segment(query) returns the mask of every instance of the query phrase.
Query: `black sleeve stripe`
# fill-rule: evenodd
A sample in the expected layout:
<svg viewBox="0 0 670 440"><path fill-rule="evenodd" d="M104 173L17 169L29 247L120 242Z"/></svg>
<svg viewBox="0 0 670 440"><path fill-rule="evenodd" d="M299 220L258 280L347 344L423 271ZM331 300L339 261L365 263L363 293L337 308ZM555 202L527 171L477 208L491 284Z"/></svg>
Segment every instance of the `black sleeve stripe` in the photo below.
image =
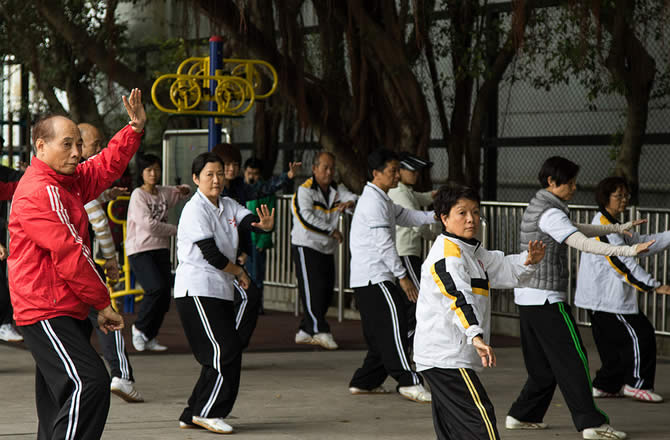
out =
<svg viewBox="0 0 670 440"><path fill-rule="evenodd" d="M293 197L293 208L296 215L301 224L307 229L315 232L324 234L329 235L330 231L325 230L313 225L306 221L304 217L302 216L300 207L298 201L297 190Z"/></svg>
<svg viewBox="0 0 670 440"><path fill-rule="evenodd" d="M450 298L455 300L454 304L452 308L456 313L467 321L466 327L479 324L471 304L468 304L463 293L457 289L453 279L446 269L446 260L442 259L435 263L434 267L435 273L444 288L443 294Z"/></svg>
<svg viewBox="0 0 670 440"><path fill-rule="evenodd" d="M646 284L636 279L633 274L629 269L618 257L614 256L604 256L610 264L619 274L623 276L626 281L635 288L641 291L647 292L652 290L655 288ZM606 236L601 236L596 238L604 243L610 243Z"/></svg>
<svg viewBox="0 0 670 440"><path fill-rule="evenodd" d="M489 283L488 279L478 278L472 278L471 281L471 286L474 288L479 288L488 290L489 288Z"/></svg>
<svg viewBox="0 0 670 440"><path fill-rule="evenodd" d="M326 205L318 201L314 201L313 204L313 206L323 208L325 210L329 209L328 208Z"/></svg>
<svg viewBox="0 0 670 440"><path fill-rule="evenodd" d="M195 243L200 249L206 261L217 269L222 270L226 267L229 261L227 257L221 253L216 245L214 238L208 238L206 239L200 240Z"/></svg>

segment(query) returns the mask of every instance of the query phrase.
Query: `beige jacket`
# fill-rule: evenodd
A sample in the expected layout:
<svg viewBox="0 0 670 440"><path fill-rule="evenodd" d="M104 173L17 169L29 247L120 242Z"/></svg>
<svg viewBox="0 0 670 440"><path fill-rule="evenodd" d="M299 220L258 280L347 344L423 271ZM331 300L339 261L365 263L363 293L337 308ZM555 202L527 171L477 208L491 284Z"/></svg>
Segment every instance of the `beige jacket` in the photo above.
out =
<svg viewBox="0 0 670 440"><path fill-rule="evenodd" d="M421 256L421 238L428 240L434 240L438 233L431 230L431 225L425 225L418 227L412 227L396 226L396 247L399 256ZM411 187L400 182L397 187L389 190L388 194L394 203L408 209L417 210L421 210L432 203L432 192L415 192Z"/></svg>

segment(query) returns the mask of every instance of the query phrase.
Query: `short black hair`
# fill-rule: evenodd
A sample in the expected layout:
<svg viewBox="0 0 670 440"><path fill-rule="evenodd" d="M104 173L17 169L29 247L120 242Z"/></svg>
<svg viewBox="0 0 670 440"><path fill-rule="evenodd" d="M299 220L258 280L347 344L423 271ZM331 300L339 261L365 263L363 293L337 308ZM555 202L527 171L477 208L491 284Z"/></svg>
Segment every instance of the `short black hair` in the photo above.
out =
<svg viewBox="0 0 670 440"><path fill-rule="evenodd" d="M628 183L625 178L616 176L617 177L608 177L600 181L597 185L595 192L595 198L598 205L603 210L609 203L610 196L620 188L624 188L630 194L630 188Z"/></svg>
<svg viewBox="0 0 670 440"><path fill-rule="evenodd" d="M224 165L223 160L216 154L212 152L204 152L195 157L192 163L192 174L199 177L199 175L205 166L209 163L220 163L223 169Z"/></svg>
<svg viewBox="0 0 670 440"><path fill-rule="evenodd" d="M385 169L388 163L394 160L399 161L399 156L394 152L386 148L378 148L371 153L368 157L368 168L369 178L372 179L374 170L381 172Z"/></svg>
<svg viewBox="0 0 670 440"><path fill-rule="evenodd" d="M224 163L234 163L241 164L241 154L238 148L231 144L227 143L221 143L214 146L211 151L218 155L222 159Z"/></svg>
<svg viewBox="0 0 670 440"><path fill-rule="evenodd" d="M143 186L144 182L142 174L145 169L157 163L162 170L162 163L161 159L157 156L153 154L148 154L138 153L136 158L137 174L137 178L138 186Z"/></svg>
<svg viewBox="0 0 670 440"><path fill-rule="evenodd" d="M478 192L474 188L460 184L454 183L450 183L440 187L433 201L434 211L437 218L440 219L443 214L448 216L453 206L461 199L471 200L480 204L480 197Z"/></svg>
<svg viewBox="0 0 670 440"><path fill-rule="evenodd" d="M551 177L559 186L568 182L577 176L580 166L569 160L559 156L554 156L549 158L544 162L538 175L538 179L542 187L545 188L549 187L548 179Z"/></svg>
<svg viewBox="0 0 670 440"><path fill-rule="evenodd" d="M257 169L262 170L263 166L263 162L261 159L254 157L250 157L252 158L247 159L244 164L243 170L245 170L248 168Z"/></svg>

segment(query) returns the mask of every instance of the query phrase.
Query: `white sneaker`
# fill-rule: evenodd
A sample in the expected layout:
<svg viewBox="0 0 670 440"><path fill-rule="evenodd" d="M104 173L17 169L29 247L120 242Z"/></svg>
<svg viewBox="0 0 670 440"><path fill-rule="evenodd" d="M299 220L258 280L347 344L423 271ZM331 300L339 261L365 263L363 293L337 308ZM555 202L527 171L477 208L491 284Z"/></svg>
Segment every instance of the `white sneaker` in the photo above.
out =
<svg viewBox="0 0 670 440"><path fill-rule="evenodd" d="M19 342L23 341L23 337L14 327L10 322L6 324L0 325L0 340L11 342Z"/></svg>
<svg viewBox="0 0 670 440"><path fill-rule="evenodd" d="M621 389L617 392L615 393L611 393L600 389L593 386L592 390L592 394L594 398L615 398L622 397L624 396L623 389Z"/></svg>
<svg viewBox="0 0 670 440"><path fill-rule="evenodd" d="M132 342L134 349L141 352L145 350L146 346L147 339L145 335L141 331L136 328L134 324L132 326Z"/></svg>
<svg viewBox="0 0 670 440"><path fill-rule="evenodd" d="M162 345L158 342L156 338L151 339L145 342L145 348L146 350L159 352L165 351L169 348L166 346Z"/></svg>
<svg viewBox="0 0 670 440"><path fill-rule="evenodd" d="M602 425L597 427L587 428L582 431L583 439L590 440L599 440L603 439L607 440L611 439L618 440L626 439L628 435L624 432L616 430L606 423Z"/></svg>
<svg viewBox="0 0 670 440"><path fill-rule="evenodd" d="M331 333L316 333L312 338L315 344L329 350L334 350L338 349L338 345L335 341Z"/></svg>
<svg viewBox="0 0 670 440"><path fill-rule="evenodd" d="M296 333L295 338L295 343L298 344L302 344L313 345L314 341L311 335L301 329Z"/></svg>
<svg viewBox="0 0 670 440"><path fill-rule="evenodd" d="M419 385L407 386L398 388L398 392L404 397L410 400L421 403L428 403L432 401L432 397L431 393L424 388L422 384L417 384Z"/></svg>
<svg viewBox="0 0 670 440"><path fill-rule="evenodd" d="M201 427L192 423L187 423L180 420L179 423L179 428L182 429L190 429L199 428Z"/></svg>
<svg viewBox="0 0 670 440"><path fill-rule="evenodd" d="M505 428L509 430L531 430L546 429L548 424L541 422L526 422L520 421L513 417L508 415L506 418Z"/></svg>
<svg viewBox="0 0 670 440"><path fill-rule="evenodd" d="M349 390L352 395L369 394L387 394L391 392L392 391L388 390L382 385L372 389L363 389L356 387L349 387Z"/></svg>
<svg viewBox="0 0 670 440"><path fill-rule="evenodd" d="M134 386L134 382L129 380L116 377L113 377L111 383L110 387L110 391L114 394L120 397L127 402L131 403L135 403L144 402L143 396L138 392Z"/></svg>
<svg viewBox="0 0 670 440"><path fill-rule="evenodd" d="M623 389L623 395L630 397L636 400L644 402L657 403L663 402L664 398L660 395L656 393L651 389L639 389L628 386L630 385L625 385Z"/></svg>
<svg viewBox="0 0 670 440"><path fill-rule="evenodd" d="M192 419L193 423L202 427L210 431L222 434L229 434L233 433L233 428L225 422L223 418L205 418L193 416Z"/></svg>

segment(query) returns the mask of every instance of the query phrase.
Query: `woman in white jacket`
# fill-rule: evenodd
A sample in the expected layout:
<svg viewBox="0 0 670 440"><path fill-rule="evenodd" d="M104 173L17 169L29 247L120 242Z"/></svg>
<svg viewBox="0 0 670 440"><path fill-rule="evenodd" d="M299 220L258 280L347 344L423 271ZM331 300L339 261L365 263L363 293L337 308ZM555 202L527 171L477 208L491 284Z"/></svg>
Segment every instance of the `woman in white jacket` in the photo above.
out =
<svg viewBox="0 0 670 440"><path fill-rule="evenodd" d="M602 364L593 381L593 396L598 398L628 396L643 402L663 402L663 397L653 391L656 363L656 344L654 328L648 318L638 308L638 292L670 293L670 286L661 284L632 257L605 256L584 253L581 258L574 305L589 310L593 334ZM592 224L601 225L618 224L617 218L625 211L629 197L629 186L623 177L608 177L598 184L595 195L600 211L593 219ZM659 234L643 235L634 232L626 235L615 233L599 237L600 241L614 245L630 245L655 240L647 255L661 252L670 247L670 230Z"/></svg>
<svg viewBox="0 0 670 440"><path fill-rule="evenodd" d="M433 420L438 439L499 439L493 407L475 371L496 365L495 354L489 344L490 332L490 311L489 288L511 288L517 286L534 272L534 265L544 257L545 246L541 241L530 242L528 251L521 254L506 256L501 252L485 250L475 238L480 225L479 196L474 189L458 185L441 187L434 200L435 213L440 219L446 231L436 240L421 270L421 279L416 312L417 324L414 345L414 358L417 368L431 386Z"/></svg>

